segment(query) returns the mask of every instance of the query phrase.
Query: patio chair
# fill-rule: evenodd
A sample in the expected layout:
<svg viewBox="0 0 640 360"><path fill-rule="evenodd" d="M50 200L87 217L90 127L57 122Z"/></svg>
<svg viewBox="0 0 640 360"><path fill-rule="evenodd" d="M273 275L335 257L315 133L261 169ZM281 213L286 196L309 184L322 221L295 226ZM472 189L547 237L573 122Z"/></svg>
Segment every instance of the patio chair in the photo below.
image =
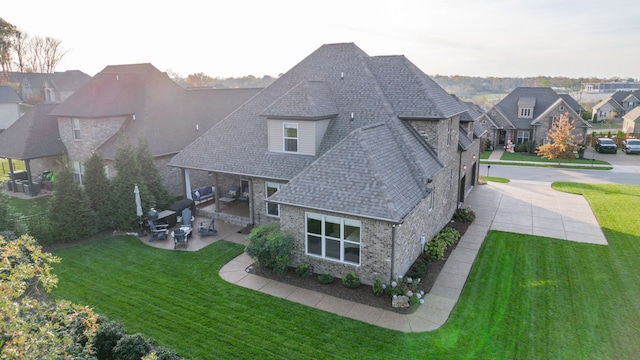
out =
<svg viewBox="0 0 640 360"><path fill-rule="evenodd" d="M160 240L164 240L167 239L169 231L168 229L168 225L166 224L155 224L153 220L148 220L149 227L152 235L150 241Z"/></svg>
<svg viewBox="0 0 640 360"><path fill-rule="evenodd" d="M239 198L241 190L239 186L231 186L226 194L223 195L219 200L220 202L228 205L228 207L231 203Z"/></svg>
<svg viewBox="0 0 640 360"><path fill-rule="evenodd" d="M185 249L187 248L188 244L188 235L186 231L181 228L177 229L172 232L172 235L174 239L174 250L175 248L176 250L179 245L184 245Z"/></svg>
<svg viewBox="0 0 640 360"><path fill-rule="evenodd" d="M214 227L214 217L212 217L210 222L208 226L205 226L203 222L201 222L199 227L198 228L198 233L202 235L211 236L215 236L217 235L217 231Z"/></svg>

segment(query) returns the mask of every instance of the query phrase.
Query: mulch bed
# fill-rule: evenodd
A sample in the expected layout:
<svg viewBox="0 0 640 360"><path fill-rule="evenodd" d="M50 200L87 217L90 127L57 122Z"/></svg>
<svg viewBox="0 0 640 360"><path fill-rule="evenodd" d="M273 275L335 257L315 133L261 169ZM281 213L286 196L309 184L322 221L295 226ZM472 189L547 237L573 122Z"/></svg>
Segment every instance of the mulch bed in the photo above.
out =
<svg viewBox="0 0 640 360"><path fill-rule="evenodd" d="M350 289L345 287L342 283L341 279L336 278L331 284L324 284L318 281L317 274L307 278L303 278L297 275L294 268L290 267L286 273L282 274L277 274L254 263L247 269L250 273L294 286L318 292L354 302L403 314L408 314L415 311L416 307L404 308L393 308L391 305L391 298L387 295L383 295L379 297L375 296L371 286L363 284L356 289ZM431 260L428 273L422 279L419 289L428 294L447 260ZM458 230L461 236L464 234L471 223L452 220L447 226ZM445 259L447 259L451 252L455 249L455 245L446 250L445 255Z"/></svg>

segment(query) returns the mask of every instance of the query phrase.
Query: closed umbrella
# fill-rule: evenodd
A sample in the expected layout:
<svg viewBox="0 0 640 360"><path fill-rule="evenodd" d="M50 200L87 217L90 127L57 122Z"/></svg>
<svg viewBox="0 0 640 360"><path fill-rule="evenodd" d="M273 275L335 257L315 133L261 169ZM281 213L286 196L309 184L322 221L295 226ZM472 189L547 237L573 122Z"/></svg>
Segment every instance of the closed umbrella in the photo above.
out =
<svg viewBox="0 0 640 360"><path fill-rule="evenodd" d="M139 236L143 236L142 223L141 216L142 218L143 212L141 203L140 192L137 184L135 184L134 189L135 198L136 206L136 213L139 218L139 222L140 228Z"/></svg>

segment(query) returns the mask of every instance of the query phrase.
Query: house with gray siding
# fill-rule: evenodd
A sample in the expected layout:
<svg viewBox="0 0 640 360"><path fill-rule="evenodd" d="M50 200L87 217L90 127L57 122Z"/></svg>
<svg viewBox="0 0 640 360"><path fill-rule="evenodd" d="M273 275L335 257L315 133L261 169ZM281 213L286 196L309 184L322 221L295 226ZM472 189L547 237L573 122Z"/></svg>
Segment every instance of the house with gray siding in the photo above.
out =
<svg viewBox="0 0 640 360"><path fill-rule="evenodd" d="M364 283L371 284L376 277L386 280L405 273L423 250L423 245L445 226L477 182L480 137L484 131L467 112L468 107L445 91L404 56L370 56L352 43L323 45L172 158L168 165L182 170L186 193L190 194L190 177L193 172L208 172L216 187L214 216L225 221L228 207L245 205L244 223L257 225L279 223L282 230L296 238L292 266L307 262L318 272L328 271L339 278L354 270ZM246 204L222 204L219 199L237 185Z"/></svg>
<svg viewBox="0 0 640 360"><path fill-rule="evenodd" d="M592 121L596 120L602 122L607 119L620 118L632 110L640 105L640 90L635 90L633 91L617 91L601 101L593 107L592 116Z"/></svg>

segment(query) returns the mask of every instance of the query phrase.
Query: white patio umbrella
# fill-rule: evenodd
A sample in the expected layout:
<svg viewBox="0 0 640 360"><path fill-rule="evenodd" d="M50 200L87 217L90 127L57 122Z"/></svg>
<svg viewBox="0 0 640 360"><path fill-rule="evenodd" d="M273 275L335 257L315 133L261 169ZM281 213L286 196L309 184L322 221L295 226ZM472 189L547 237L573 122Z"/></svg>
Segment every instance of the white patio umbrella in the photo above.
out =
<svg viewBox="0 0 640 360"><path fill-rule="evenodd" d="M142 206L141 203L140 192L137 184L135 184L134 189L135 198L136 206L136 211L137 215L139 218L140 231L139 235L143 236L142 224L142 220L141 218L143 214Z"/></svg>

